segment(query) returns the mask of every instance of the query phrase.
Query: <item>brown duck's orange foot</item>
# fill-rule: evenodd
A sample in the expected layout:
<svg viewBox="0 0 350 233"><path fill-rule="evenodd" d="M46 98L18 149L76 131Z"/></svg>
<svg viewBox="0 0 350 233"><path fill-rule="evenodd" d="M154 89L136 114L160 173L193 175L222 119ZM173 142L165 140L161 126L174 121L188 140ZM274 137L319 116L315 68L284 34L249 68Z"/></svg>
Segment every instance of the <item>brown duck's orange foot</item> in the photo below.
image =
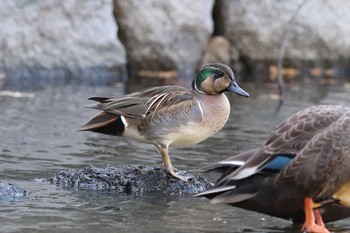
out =
<svg viewBox="0 0 350 233"><path fill-rule="evenodd" d="M313 207L313 201L311 197L305 197L304 202L305 221L303 226L301 230L303 231L301 232L316 233L329 233L329 232L324 226L324 225L321 214L320 214L319 210L314 210ZM317 222L318 224L315 223Z"/></svg>
<svg viewBox="0 0 350 233"><path fill-rule="evenodd" d="M314 211L314 213L316 224L320 226L325 227L325 225L322 218L320 211L321 210L315 209L314 209L313 213Z"/></svg>
<svg viewBox="0 0 350 233"><path fill-rule="evenodd" d="M325 227L317 225L318 224L314 224L306 226L305 227L305 223L302 228L302 232L315 233L330 233Z"/></svg>

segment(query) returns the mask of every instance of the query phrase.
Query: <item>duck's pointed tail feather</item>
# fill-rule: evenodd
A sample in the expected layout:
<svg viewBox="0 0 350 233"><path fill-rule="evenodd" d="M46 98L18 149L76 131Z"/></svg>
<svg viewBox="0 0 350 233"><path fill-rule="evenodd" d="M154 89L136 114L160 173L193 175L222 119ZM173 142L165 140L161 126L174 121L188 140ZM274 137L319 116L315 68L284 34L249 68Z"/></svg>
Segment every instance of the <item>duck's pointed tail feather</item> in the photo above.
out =
<svg viewBox="0 0 350 233"><path fill-rule="evenodd" d="M85 124L81 127L76 130L81 131L91 131L109 135L118 136L122 134L124 132L125 126L120 116L118 115L112 114L105 112L101 112L90 120Z"/></svg>

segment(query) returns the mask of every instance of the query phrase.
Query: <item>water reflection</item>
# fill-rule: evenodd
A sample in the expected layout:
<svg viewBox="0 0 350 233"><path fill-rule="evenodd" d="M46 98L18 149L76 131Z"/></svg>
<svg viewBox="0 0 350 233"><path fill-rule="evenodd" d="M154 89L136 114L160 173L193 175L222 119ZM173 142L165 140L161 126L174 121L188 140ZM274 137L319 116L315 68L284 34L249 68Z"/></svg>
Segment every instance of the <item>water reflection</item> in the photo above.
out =
<svg viewBox="0 0 350 233"><path fill-rule="evenodd" d="M51 177L58 171L73 168L82 168L91 164L102 168L107 165L130 164L160 165L161 159L157 151L151 146L138 143L127 139L76 131L74 130L97 112L83 107L89 104L87 98L91 96L112 96L124 93L120 87L64 86L57 88L48 88L33 92L35 96L18 98L13 96L0 95L0 128L1 132L0 139L0 180L13 183L29 191L29 197L17 202L2 203L0 214L0 232L129 232L290 232L299 232L299 227L294 227L287 221L223 205L210 205L207 200L188 197L180 198L168 198L153 192L143 196L131 195L121 195L111 192L96 192L77 190L63 190L46 182L34 182L35 178ZM202 168L210 164L239 152L259 146L276 124L300 109L316 104L348 104L350 90L344 85L332 86L309 84L287 86L287 98L281 112L273 115L273 110L277 105L276 100L277 90L261 84L242 83L242 87L252 94L249 99L241 98L234 95L229 95L232 106L231 116L225 128L213 137L196 146L186 148L172 149L171 153L174 166L202 176ZM350 232L350 220L343 220L329 225L330 230L337 232ZM213 180L216 174L203 174Z"/></svg>

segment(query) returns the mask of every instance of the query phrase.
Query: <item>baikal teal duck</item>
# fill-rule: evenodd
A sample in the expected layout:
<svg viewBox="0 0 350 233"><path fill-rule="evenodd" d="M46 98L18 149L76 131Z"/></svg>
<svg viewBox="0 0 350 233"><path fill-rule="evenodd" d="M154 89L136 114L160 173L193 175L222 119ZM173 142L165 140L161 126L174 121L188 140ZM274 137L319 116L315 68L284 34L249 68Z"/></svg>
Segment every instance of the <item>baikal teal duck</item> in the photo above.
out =
<svg viewBox="0 0 350 233"><path fill-rule="evenodd" d="M197 195L210 199L212 203L224 203L249 210L263 213L273 216L291 220L297 223L303 223L302 231L322 233L329 232L325 227L324 223L350 217L350 107L324 105L310 107L293 115L280 124L261 147L237 155L214 165L212 169L223 173L217 181L214 187Z"/></svg>
<svg viewBox="0 0 350 233"><path fill-rule="evenodd" d="M102 111L77 130L90 131L117 136L124 136L145 143L153 144L157 148L161 155L165 169L174 177L187 181L191 176L181 174L172 166L168 151L169 146L176 147L183 147L196 144L206 139L221 129L227 122L230 112L230 104L224 92L232 92L248 98L249 94L239 87L236 82L232 70L227 66L223 64L212 64L203 67L193 81L191 89L185 87L173 85L154 87L145 90L114 98L100 97L93 97L89 99L99 102L99 103L90 107Z"/></svg>

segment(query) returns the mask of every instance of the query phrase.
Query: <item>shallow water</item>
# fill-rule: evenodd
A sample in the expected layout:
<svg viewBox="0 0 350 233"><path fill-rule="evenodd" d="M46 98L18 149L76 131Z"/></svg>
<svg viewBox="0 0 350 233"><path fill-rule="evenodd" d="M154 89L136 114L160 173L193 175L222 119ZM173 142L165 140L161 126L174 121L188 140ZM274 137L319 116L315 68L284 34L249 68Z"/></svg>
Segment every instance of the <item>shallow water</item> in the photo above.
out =
<svg viewBox="0 0 350 233"><path fill-rule="evenodd" d="M54 88L50 87L33 92L19 93L0 91L0 162L0 180L12 183L29 191L29 196L19 200L0 203L0 232L84 232L88 233L107 232L285 232L299 232L299 228L295 228L287 221L223 205L211 205L207 200L188 197L166 197L156 193L150 193L143 195L118 195L112 192L99 192L76 190L65 190L45 182L39 182L41 178L48 178L62 170L83 168L91 164L100 167L122 164L135 164L158 165L162 162L160 156L152 146L140 144L127 139L100 135L88 132L74 131L97 112L83 107L91 103L86 99L91 96L111 96L123 93L122 87L90 87L82 86L62 86ZM275 125L291 114L305 107L317 104L348 104L350 89L345 85L326 86L322 85L293 85L288 88L286 102L279 114L273 114L273 110L276 106L276 90L260 84L241 83L241 86L251 93L251 98L247 99L233 95L229 95L232 105L231 117L225 128L213 137L198 145L188 148L170 150L172 161L175 166L198 175L203 175L202 168L212 163L226 158L244 150L251 149L261 144ZM338 232L350 232L350 220L342 220L329 225L330 230ZM203 174L214 181L215 174Z"/></svg>

